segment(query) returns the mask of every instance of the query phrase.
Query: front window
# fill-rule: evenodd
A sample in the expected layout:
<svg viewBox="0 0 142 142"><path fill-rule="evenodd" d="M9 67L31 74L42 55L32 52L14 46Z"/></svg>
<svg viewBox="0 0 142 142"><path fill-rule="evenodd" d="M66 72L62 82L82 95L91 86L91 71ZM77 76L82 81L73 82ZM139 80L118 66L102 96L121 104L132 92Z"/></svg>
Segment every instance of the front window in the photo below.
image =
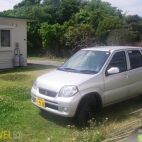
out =
<svg viewBox="0 0 142 142"><path fill-rule="evenodd" d="M58 69L60 70L73 72L86 73L88 74L93 73L98 73L101 69L107 59L110 54L110 52L102 51L83 50L78 51L76 54L75 54L66 62Z"/></svg>
<svg viewBox="0 0 142 142"><path fill-rule="evenodd" d="M11 45L11 44L10 41L11 43L10 39L11 35L10 37L10 30L0 30L0 45L2 48L5 47L10 47Z"/></svg>
<svg viewBox="0 0 142 142"><path fill-rule="evenodd" d="M119 72L123 72L127 70L127 65L125 53L126 52L123 51L115 53L110 62L108 66L107 70L111 68L112 67L118 67L119 68Z"/></svg>

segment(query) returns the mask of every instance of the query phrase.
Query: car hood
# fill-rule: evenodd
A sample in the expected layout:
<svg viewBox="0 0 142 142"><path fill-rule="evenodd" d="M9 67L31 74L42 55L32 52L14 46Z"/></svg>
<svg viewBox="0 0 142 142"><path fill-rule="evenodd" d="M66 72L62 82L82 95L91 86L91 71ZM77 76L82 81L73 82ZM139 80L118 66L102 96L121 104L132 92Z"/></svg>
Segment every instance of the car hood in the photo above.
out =
<svg viewBox="0 0 142 142"><path fill-rule="evenodd" d="M76 86L80 84L84 81L89 79L94 75L90 74L85 74L70 72L57 70L53 70L53 71L47 73L37 78L37 86L40 88L49 90L57 92L59 92L59 91L63 86L68 85L76 85Z"/></svg>

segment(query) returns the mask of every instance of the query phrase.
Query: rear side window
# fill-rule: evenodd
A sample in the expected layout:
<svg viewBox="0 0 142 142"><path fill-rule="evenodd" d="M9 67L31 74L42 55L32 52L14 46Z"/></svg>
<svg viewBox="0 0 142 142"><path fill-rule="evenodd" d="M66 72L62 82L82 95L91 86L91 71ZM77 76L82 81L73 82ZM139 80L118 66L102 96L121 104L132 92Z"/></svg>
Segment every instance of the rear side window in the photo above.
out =
<svg viewBox="0 0 142 142"><path fill-rule="evenodd" d="M141 53L137 50L130 50L132 51L128 51L128 53L130 61L131 69L133 69L137 68L142 67L142 57Z"/></svg>

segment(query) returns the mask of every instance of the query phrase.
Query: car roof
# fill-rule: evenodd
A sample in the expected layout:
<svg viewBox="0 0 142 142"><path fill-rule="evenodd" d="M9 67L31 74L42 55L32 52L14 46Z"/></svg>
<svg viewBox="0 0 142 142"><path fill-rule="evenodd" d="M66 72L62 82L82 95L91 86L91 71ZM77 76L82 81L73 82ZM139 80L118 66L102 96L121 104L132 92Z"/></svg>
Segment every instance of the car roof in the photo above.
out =
<svg viewBox="0 0 142 142"><path fill-rule="evenodd" d="M88 50L101 51L108 51L112 52L118 50L131 49L129 50L134 49L140 49L140 47L130 46L95 46L97 47L92 47L81 49L84 50Z"/></svg>

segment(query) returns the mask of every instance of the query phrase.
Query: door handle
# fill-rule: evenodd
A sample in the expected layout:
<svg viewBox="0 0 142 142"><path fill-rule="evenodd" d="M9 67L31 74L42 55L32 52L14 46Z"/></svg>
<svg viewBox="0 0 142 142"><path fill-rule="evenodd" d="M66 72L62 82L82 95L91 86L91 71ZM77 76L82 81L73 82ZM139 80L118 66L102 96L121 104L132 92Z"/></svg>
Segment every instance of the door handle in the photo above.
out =
<svg viewBox="0 0 142 142"><path fill-rule="evenodd" d="M128 77L128 75L126 74L123 76L126 80Z"/></svg>

